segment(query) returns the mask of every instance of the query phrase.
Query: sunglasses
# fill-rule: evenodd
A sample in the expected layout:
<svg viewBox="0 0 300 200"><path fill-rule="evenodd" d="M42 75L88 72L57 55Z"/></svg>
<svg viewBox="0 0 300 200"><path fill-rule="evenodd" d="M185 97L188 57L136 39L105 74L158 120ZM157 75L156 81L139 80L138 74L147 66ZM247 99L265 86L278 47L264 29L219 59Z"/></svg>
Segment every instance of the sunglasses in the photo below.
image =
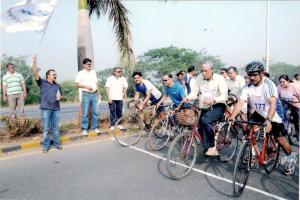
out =
<svg viewBox="0 0 300 200"><path fill-rule="evenodd" d="M166 82L169 80L164 80L164 79L161 81Z"/></svg>
<svg viewBox="0 0 300 200"><path fill-rule="evenodd" d="M116 71L116 73L122 73L122 71Z"/></svg>

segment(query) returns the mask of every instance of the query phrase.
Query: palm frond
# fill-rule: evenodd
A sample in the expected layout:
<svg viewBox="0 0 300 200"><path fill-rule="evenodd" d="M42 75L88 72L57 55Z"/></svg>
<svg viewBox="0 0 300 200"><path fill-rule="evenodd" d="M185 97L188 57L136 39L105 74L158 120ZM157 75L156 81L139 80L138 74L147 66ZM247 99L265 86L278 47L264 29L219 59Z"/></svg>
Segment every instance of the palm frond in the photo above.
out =
<svg viewBox="0 0 300 200"><path fill-rule="evenodd" d="M109 21L113 21L113 27L115 31L116 36L121 57L121 61L127 60L128 61L128 65L132 67L133 68L135 63L134 54L132 47L132 35L129 28L130 26L130 22L128 16L129 11L126 8L121 2L120 0L87 0L87 1L89 8L89 14L91 17L94 13L98 18L102 15L104 15L108 13Z"/></svg>

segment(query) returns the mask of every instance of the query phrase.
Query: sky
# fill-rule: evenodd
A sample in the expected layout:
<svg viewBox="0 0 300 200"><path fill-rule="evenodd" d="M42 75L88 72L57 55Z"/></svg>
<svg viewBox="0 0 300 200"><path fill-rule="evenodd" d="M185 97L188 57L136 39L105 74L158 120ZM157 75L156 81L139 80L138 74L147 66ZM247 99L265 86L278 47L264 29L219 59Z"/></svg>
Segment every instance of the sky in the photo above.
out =
<svg viewBox="0 0 300 200"><path fill-rule="evenodd" d="M128 0L123 2L130 12L129 17L131 24L130 28L133 36L133 44L135 55L139 56L151 49L173 46L192 49L198 52L203 48L211 55L219 56L227 66L232 65L241 67L253 60L261 60L266 54L266 15L267 1L158 1ZM77 0L59 0L47 29L40 48L37 53L38 59L38 66L43 74L50 68L56 68L60 80L74 80L77 72ZM271 63L280 61L295 65L300 65L300 1L270 1L270 16L269 20L270 34L269 40L270 44L269 52ZM119 60L119 55L112 23L108 21L107 15L98 19L92 16L91 25L94 47L94 67L96 71L116 66ZM32 31L13 33L7 33L1 28L1 53L11 56L28 55L28 64L30 64L32 55L36 53L42 34ZM1 12L5 11L20 0L1 0Z"/></svg>

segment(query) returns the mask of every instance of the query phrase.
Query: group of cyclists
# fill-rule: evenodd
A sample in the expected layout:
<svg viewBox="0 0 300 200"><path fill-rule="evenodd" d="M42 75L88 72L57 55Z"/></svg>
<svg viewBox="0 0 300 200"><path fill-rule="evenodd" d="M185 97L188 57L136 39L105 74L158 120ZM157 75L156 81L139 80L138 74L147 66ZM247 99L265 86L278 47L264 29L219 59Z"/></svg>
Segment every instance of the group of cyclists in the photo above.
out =
<svg viewBox="0 0 300 200"><path fill-rule="evenodd" d="M287 109L290 109L293 117L297 138L299 134L299 115L300 105L299 101L300 93L300 85L291 81L287 75L281 75L279 79L280 84L276 87L275 83L265 75L264 65L260 62L254 61L248 64L245 69L247 74L248 81L246 82L243 76L239 76L237 67L222 68L220 74L215 72L213 63L210 60L201 65L201 73L197 77L195 66L189 66L187 72L181 70L176 75L176 79L170 74L163 75L162 80L164 87L164 95L159 90L151 81L144 79L141 72L134 72L132 76L135 82L135 99L141 120L145 120L143 111L149 104L156 105L157 112L163 115L163 104L169 97L173 104L173 113L183 108L188 108L194 102L199 103L198 108L211 108L209 109L203 109L199 118L199 125L205 141L204 152L205 156L218 156L218 151L215 145L215 138L214 134L213 123L222 118L226 109L229 109L228 105L230 101L236 102L231 111L231 115L228 120L233 122L238 114L244 120L251 120L265 123L267 134L273 134L279 144L283 149L286 156L286 162L284 174L289 175L293 174L297 162L297 158L285 136L287 132L283 124L284 116ZM140 96L144 97L142 101L139 101ZM232 100L233 96L237 100Z"/></svg>

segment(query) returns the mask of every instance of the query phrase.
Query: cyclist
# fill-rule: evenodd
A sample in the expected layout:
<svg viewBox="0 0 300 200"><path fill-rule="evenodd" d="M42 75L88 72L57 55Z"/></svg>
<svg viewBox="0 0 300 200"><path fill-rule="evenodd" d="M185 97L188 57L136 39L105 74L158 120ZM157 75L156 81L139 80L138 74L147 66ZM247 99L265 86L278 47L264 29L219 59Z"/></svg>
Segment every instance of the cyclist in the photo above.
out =
<svg viewBox="0 0 300 200"><path fill-rule="evenodd" d="M152 102L149 104L151 105L155 105L161 100L162 96L161 92L148 80L143 79L142 74L141 72L134 72L132 76L135 82L135 93L134 100L137 104L141 93L144 97L145 97L142 102L139 103L137 107L138 107L138 110L140 118L145 122L143 111L144 108L148 106L148 101ZM164 110L162 106L160 107L158 107L157 112L160 113Z"/></svg>
<svg viewBox="0 0 300 200"><path fill-rule="evenodd" d="M188 72L184 77L185 82L185 86L186 94L189 95L193 89L193 87L195 80L196 73L195 66L192 65L188 67Z"/></svg>
<svg viewBox="0 0 300 200"><path fill-rule="evenodd" d="M213 72L213 64L211 61L207 61L207 62L203 64L201 70L202 74L198 75L197 80L196 78L195 88L191 96L196 96L200 93L200 108L208 108L212 107L212 110L202 110L199 122L201 129L202 134L203 132L204 140L208 146L207 150L205 153L206 156L217 156L218 152L215 145L214 132L212 124L214 122L221 119L224 113L226 107L225 105L225 101L227 98L228 88L224 77L220 75Z"/></svg>
<svg viewBox="0 0 300 200"><path fill-rule="evenodd" d="M291 110L291 114L293 118L293 123L295 126L296 135L299 135L300 119L300 101L299 103L300 97L300 85L297 84L292 82L287 75L284 74L279 77L279 81L280 83L277 87L278 94L281 99L283 99L284 106L287 106L287 109L284 109L286 112L288 108L289 109Z"/></svg>
<svg viewBox="0 0 300 200"><path fill-rule="evenodd" d="M262 63L255 61L253 61L246 66L246 72L250 80L250 84L243 88L242 93L238 102L230 119L233 120L238 114L241 110L245 101L250 106L252 113L250 119L251 120L259 122L264 122L266 125L266 129L267 133L273 134L274 136L282 147L287 156L287 162L284 173L286 175L290 175L294 172L295 166L297 160L296 156L292 152L291 147L284 136L284 126L282 122L282 105L278 103L278 96L275 84L269 79L264 76L264 67Z"/></svg>
<svg viewBox="0 0 300 200"><path fill-rule="evenodd" d="M182 85L173 82L172 74L168 74L163 76L162 80L165 87L165 94L157 104L156 107L158 108L169 96L172 101L175 108L175 110L180 110L178 109L182 106L185 106L185 104L187 101L187 97L184 89Z"/></svg>

